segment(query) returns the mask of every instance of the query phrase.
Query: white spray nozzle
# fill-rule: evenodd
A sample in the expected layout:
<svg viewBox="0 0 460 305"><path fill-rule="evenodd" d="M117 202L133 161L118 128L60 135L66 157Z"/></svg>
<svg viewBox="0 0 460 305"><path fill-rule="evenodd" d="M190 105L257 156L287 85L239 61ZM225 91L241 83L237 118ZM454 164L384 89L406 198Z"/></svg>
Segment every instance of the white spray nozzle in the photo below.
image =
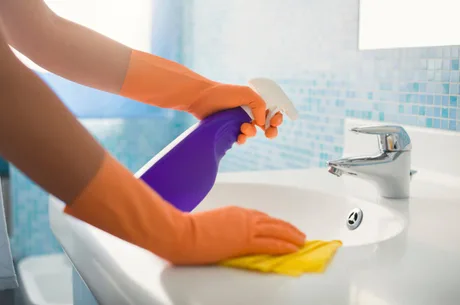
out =
<svg viewBox="0 0 460 305"><path fill-rule="evenodd" d="M274 115L278 112L282 112L286 114L291 120L296 120L298 117L298 112L294 105L282 89L277 83L270 79L266 78L254 78L249 81L249 87L259 94L265 102L266 106L269 111L266 118L265 129L267 129L270 125L270 121Z"/></svg>

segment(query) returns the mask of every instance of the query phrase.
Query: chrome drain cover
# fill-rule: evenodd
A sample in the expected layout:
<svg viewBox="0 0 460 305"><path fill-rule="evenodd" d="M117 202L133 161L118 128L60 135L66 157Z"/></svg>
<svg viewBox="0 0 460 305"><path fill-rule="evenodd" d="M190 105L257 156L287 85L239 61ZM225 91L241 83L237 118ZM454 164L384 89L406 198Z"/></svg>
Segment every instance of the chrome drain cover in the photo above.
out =
<svg viewBox="0 0 460 305"><path fill-rule="evenodd" d="M354 208L349 214L347 220L347 226L349 230L354 230L357 228L358 228L362 221L363 217L363 213L361 209L357 208Z"/></svg>

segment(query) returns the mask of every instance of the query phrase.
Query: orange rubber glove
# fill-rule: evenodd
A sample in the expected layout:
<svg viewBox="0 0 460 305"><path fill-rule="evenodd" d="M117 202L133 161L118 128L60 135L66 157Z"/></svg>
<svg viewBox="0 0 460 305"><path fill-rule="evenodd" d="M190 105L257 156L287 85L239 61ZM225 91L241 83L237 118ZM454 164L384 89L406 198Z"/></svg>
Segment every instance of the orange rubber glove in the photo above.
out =
<svg viewBox="0 0 460 305"><path fill-rule="evenodd" d="M133 244L146 249L176 265L212 264L229 258L252 254L284 254L297 251L304 244L305 235L288 223L270 217L260 212L236 207L227 207L200 213L190 214L181 212L164 200L141 180L136 179L131 173L107 153L98 172L90 183L74 201L66 206L65 212L98 228Z"/></svg>
<svg viewBox="0 0 460 305"><path fill-rule="evenodd" d="M160 107L189 112L200 120L216 112L245 105L249 106L252 110L255 120L252 124L246 123L241 126L241 134L238 139L238 143L243 144L247 138L256 135L256 125L263 129L265 124L266 108L264 100L248 86L230 85L219 83L208 79L175 62L144 52L133 50L131 54L129 66L119 95L132 99ZM282 122L282 113L277 113L270 121L271 126L264 132L269 139L277 136L277 128Z"/></svg>

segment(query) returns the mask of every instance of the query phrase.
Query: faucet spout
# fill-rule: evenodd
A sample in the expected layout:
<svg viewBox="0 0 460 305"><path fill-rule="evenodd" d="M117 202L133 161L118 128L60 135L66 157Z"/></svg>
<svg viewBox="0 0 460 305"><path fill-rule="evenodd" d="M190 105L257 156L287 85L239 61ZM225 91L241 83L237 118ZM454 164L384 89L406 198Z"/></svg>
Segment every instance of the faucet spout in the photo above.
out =
<svg viewBox="0 0 460 305"><path fill-rule="evenodd" d="M380 164L388 163L394 157L387 153L382 153L375 156L364 156L350 157L333 160L326 162L329 168L329 172L339 177L343 174L345 174L357 176L360 172L363 173L368 172L368 167L374 167Z"/></svg>
<svg viewBox="0 0 460 305"><path fill-rule="evenodd" d="M342 176L343 173L344 172L335 166L330 165L328 161L329 169L328 167L328 172L338 177Z"/></svg>

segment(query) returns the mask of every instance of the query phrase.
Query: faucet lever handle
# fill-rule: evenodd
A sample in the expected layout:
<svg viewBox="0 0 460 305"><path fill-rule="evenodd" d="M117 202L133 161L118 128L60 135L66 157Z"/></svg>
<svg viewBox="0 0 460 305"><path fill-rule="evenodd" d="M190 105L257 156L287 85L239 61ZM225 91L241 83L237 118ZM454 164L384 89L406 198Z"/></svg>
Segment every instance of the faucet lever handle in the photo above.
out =
<svg viewBox="0 0 460 305"><path fill-rule="evenodd" d="M405 129L401 126L395 125L371 125L367 126L364 126L352 128L351 131L357 133L370 134L377 135L379 139L379 146L382 151L407 151L411 150L412 146L410 138L408 134Z"/></svg>

